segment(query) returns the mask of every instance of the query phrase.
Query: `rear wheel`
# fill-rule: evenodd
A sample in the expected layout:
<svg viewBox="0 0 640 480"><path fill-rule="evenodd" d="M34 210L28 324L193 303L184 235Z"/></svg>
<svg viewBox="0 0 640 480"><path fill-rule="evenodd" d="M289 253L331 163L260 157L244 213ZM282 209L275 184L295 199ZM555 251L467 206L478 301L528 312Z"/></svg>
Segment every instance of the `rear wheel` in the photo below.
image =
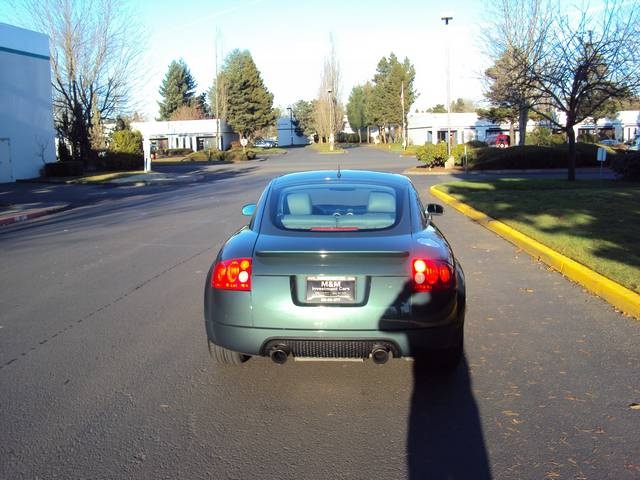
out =
<svg viewBox="0 0 640 480"><path fill-rule="evenodd" d="M226 349L210 342L209 343L209 352L212 359L216 364L227 365L240 365L245 362L251 358L249 355L245 355L231 350Z"/></svg>

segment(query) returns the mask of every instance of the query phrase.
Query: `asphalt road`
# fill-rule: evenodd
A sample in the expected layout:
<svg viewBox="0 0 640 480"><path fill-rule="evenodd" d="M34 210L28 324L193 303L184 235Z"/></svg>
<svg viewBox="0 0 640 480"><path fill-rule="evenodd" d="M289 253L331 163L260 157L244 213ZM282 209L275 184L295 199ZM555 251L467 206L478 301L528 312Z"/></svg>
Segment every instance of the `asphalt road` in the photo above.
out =
<svg viewBox="0 0 640 480"><path fill-rule="evenodd" d="M302 149L260 162L214 167L204 182L189 185L102 190L79 186L87 200L81 208L0 230L0 479L39 478L113 478L418 479L639 479L640 475L640 412L629 407L640 402L640 325L451 209L438 221L466 270L468 289L465 361L450 379L439 378L402 359L380 366L370 363L288 363L281 367L259 357L238 368L219 368L209 362L202 315L202 293L207 269L225 238L244 223L239 206L255 200L269 179L281 172L317 168L365 168L400 172L416 162L362 147L341 155L318 155ZM450 177L417 176L412 179L428 201L427 187Z"/></svg>

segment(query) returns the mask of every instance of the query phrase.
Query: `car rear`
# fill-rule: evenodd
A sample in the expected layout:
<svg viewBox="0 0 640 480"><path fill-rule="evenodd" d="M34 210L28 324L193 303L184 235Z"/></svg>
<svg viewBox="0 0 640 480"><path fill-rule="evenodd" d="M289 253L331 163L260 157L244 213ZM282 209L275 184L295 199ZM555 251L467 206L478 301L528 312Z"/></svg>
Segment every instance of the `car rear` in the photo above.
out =
<svg viewBox="0 0 640 480"><path fill-rule="evenodd" d="M250 257L236 259L237 276L250 279L250 284L239 290L215 288L216 272L214 267L210 281L208 328L212 342L248 355L268 355L279 363L290 357L297 359L373 359L381 364L390 357L412 356L422 351L455 347L460 341L464 309L459 283L461 274L445 241L434 228L416 229L417 213L412 205L408 183L382 183L329 177L316 184L292 182L274 186L261 208L262 218L255 225L256 233Z"/></svg>

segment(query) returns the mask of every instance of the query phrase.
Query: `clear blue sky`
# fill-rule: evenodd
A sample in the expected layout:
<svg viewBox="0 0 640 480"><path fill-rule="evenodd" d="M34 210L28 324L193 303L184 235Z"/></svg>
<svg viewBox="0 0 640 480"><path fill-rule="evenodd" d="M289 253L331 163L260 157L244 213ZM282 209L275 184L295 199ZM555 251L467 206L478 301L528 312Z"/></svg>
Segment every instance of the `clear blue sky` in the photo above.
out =
<svg viewBox="0 0 640 480"><path fill-rule="evenodd" d="M329 35L333 34L338 58L341 66L342 100L346 101L352 87L373 78L377 62L392 51L401 59L407 56L415 66L417 72L415 86L420 95L412 110L423 109L438 103L445 103L445 48L447 32L451 40L451 58L452 98L463 97L478 100L482 99L482 86L478 78L489 63L483 54L479 34L483 17L483 1L466 0L445 2L411 0L391 1L358 1L214 0L184 0L179 2L166 0L142 0L135 5L145 37L144 58L140 60L146 77L138 94L140 110L150 117L157 115L158 87L172 59L184 58L198 83L198 92L208 89L214 76L214 46L216 27L220 30L224 52L237 48L250 51L277 106L284 107L300 99L310 100L317 95L323 60L330 50ZM5 5L0 7L0 21L15 24L16 11ZM448 32L440 19L444 11L454 16Z"/></svg>

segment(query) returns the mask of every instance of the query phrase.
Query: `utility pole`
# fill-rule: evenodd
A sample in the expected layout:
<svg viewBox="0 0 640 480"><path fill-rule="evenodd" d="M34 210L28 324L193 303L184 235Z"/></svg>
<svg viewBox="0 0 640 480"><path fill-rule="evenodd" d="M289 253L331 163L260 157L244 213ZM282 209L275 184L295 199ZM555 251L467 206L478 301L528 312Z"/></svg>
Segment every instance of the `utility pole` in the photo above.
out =
<svg viewBox="0 0 640 480"><path fill-rule="evenodd" d="M453 18L453 16L449 15L445 15L440 18L445 22L445 27L447 32L446 39L446 70L447 86L446 91L447 113L447 150L448 160L451 156L451 125L450 118L451 110L450 87L450 38L449 29L446 27Z"/></svg>
<svg viewBox="0 0 640 480"><path fill-rule="evenodd" d="M327 89L327 93L329 94L330 106L330 133L329 137L330 147L330 151L334 150L334 118L333 111L333 90L331 89Z"/></svg>
<svg viewBox="0 0 640 480"><path fill-rule="evenodd" d="M403 146L403 150L406 150L407 146L406 131L405 121L404 90L404 81L402 81L401 84L401 94L400 96L402 108L402 124Z"/></svg>

